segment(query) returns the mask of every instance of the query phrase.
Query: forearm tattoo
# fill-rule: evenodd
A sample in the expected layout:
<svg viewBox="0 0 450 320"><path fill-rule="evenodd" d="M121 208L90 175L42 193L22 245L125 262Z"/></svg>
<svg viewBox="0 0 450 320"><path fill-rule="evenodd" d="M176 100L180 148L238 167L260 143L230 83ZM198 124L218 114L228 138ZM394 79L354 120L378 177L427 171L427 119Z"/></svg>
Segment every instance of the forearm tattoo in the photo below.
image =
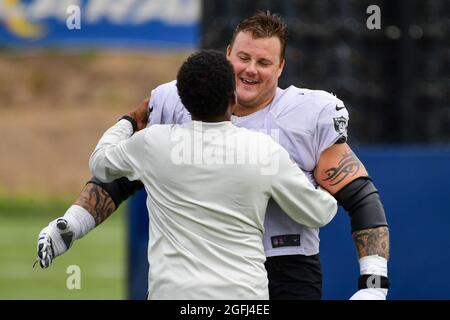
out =
<svg viewBox="0 0 450 320"><path fill-rule="evenodd" d="M384 227L379 227L370 229L355 231L352 235L358 254L358 258L371 255L378 255L383 257L387 259L389 258L389 252L390 248L389 243L389 231L387 227L383 226Z"/></svg>
<svg viewBox="0 0 450 320"><path fill-rule="evenodd" d="M117 209L113 201L109 195L104 189L97 185L92 183L88 183L85 187L76 201L75 204L80 206L87 210L94 218L97 226L105 220Z"/></svg>
<svg viewBox="0 0 450 320"><path fill-rule="evenodd" d="M359 171L361 167L361 163L357 157L356 157L352 151L349 151L342 155L342 158L339 162L337 167L333 167L325 171L327 177L322 181L327 181L333 186L338 184L350 175L353 176Z"/></svg>

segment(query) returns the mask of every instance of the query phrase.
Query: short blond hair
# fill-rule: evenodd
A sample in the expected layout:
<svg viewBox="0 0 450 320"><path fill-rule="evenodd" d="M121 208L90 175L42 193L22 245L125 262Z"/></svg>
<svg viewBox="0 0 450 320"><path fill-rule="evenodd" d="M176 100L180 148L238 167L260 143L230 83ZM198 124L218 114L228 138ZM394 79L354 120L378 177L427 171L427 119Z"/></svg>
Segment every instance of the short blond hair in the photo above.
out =
<svg viewBox="0 0 450 320"><path fill-rule="evenodd" d="M283 60L285 56L285 52L287 39L287 26L280 15L276 14L272 14L269 10L265 11L259 11L251 17L246 18L239 23L236 28L234 32L230 43L230 47L232 47L237 36L239 32L250 32L255 39L262 38L269 38L275 36L279 38L281 45L281 60Z"/></svg>

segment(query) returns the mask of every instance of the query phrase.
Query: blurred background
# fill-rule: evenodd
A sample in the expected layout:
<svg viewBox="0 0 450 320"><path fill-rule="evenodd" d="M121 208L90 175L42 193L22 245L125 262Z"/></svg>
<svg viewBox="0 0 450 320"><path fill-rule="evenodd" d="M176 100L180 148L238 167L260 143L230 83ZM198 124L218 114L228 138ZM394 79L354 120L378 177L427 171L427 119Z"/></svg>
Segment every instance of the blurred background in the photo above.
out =
<svg viewBox="0 0 450 320"><path fill-rule="evenodd" d="M101 134L124 113L132 109L158 85L174 79L178 68L189 53L199 48L225 49L237 22L259 10L270 10L283 15L290 30L286 58L287 62L280 84L283 89L290 85L333 92L345 103L350 114L349 143L366 166L381 194L390 223L391 241L390 278L393 285L388 296L393 299L450 299L450 282L445 275L450 266L450 117L450 0L360 0L58 0L0 0L0 299L145 299L147 279L146 248L148 236L144 194L138 194L95 231L76 243L69 253L57 259L48 270L32 269L38 232L51 220L63 214L79 193L90 176L87 161ZM324 278L324 299L347 299L355 291L359 272L347 214L343 211L321 231L321 247ZM81 271L81 289L68 289L67 281L71 264L79 266ZM380 8L380 29L368 29L367 22L373 12L366 12L370 4Z"/></svg>

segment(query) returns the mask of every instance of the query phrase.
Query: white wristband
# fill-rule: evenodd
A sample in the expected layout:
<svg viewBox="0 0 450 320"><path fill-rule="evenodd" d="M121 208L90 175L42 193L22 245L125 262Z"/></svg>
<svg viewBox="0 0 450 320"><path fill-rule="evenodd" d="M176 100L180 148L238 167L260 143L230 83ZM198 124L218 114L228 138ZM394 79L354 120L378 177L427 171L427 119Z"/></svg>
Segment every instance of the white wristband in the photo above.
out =
<svg viewBox="0 0 450 320"><path fill-rule="evenodd" d="M387 259L383 257L376 255L372 255L370 256L366 256L360 259L359 258L360 270L360 274L363 275L371 274L380 275L386 277L387 277Z"/></svg>
<svg viewBox="0 0 450 320"><path fill-rule="evenodd" d="M94 229L96 225L94 217L86 210L82 207L78 205L73 205L69 207L64 216L64 217L72 227L74 233L75 239L79 239L86 235L90 230Z"/></svg>

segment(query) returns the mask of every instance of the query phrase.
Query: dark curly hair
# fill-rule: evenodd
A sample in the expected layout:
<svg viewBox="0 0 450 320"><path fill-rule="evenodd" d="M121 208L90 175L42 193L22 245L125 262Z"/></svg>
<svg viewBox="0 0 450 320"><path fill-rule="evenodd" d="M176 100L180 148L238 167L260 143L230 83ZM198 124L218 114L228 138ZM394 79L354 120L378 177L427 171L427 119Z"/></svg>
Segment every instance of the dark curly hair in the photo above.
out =
<svg viewBox="0 0 450 320"><path fill-rule="evenodd" d="M183 104L193 117L200 119L206 119L218 116L224 115L228 109L230 103L234 102L235 96L235 80L233 68L223 53L213 50L203 50L189 56L178 71L177 78L177 85L178 93Z"/></svg>

